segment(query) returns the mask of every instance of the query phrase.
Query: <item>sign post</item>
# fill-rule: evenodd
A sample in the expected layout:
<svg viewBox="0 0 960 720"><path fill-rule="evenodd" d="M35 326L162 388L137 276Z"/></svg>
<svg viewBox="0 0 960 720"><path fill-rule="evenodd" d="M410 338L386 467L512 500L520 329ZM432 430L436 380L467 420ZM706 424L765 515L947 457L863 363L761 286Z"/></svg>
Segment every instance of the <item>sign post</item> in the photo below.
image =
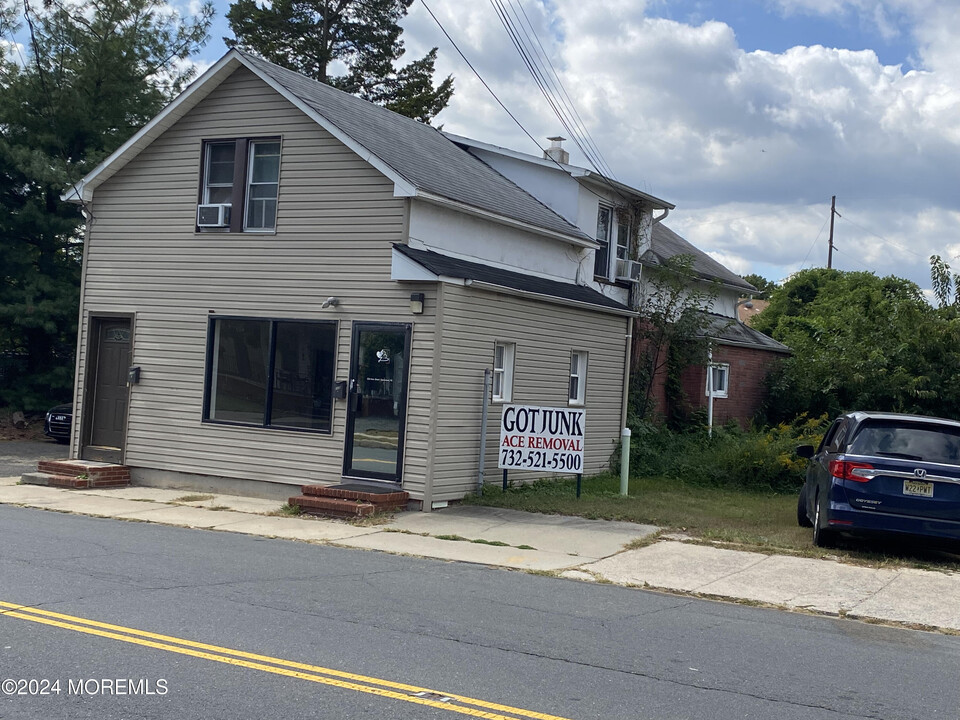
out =
<svg viewBox="0 0 960 720"><path fill-rule="evenodd" d="M579 497L583 466L583 454L585 431L585 410L581 408L563 408L516 405L505 405L502 410L498 467L504 470L504 490L507 485L507 470L520 469L538 472L578 474L577 497Z"/></svg>

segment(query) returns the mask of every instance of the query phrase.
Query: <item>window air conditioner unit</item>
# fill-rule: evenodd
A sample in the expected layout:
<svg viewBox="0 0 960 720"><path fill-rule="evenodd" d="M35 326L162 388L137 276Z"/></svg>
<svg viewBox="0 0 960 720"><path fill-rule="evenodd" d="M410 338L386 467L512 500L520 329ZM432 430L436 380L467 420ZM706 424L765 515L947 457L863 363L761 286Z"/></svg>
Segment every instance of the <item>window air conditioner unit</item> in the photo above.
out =
<svg viewBox="0 0 960 720"><path fill-rule="evenodd" d="M634 283L639 282L641 273L641 264L636 261L618 259L616 263L616 280L625 281Z"/></svg>
<svg viewBox="0 0 960 720"><path fill-rule="evenodd" d="M229 226L230 222L231 204L198 204L197 221L197 225L202 228L207 227L216 228Z"/></svg>

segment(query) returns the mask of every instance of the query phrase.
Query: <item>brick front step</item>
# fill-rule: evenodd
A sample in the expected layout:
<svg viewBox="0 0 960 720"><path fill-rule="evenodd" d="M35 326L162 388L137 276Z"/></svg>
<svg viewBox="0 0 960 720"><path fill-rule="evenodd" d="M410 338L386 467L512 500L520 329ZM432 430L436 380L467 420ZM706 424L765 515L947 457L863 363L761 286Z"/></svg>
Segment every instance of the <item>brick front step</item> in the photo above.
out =
<svg viewBox="0 0 960 720"><path fill-rule="evenodd" d="M128 466L105 463L71 460L64 461L52 460L40 460L38 464L38 475L44 475L48 477L48 485L80 489L89 488L121 487L130 485L130 470Z"/></svg>
<svg viewBox="0 0 960 720"><path fill-rule="evenodd" d="M289 504L300 508L302 512L327 517L350 518L357 518L370 516L379 509L372 504L353 500L328 497L306 496L290 497Z"/></svg>
<svg viewBox="0 0 960 720"><path fill-rule="evenodd" d="M301 489L304 496L329 498L363 502L374 505L378 511L390 509L405 509L409 498L409 493L402 491L393 491L389 490L383 491L360 489L355 486L336 485L332 486L314 485L304 485Z"/></svg>

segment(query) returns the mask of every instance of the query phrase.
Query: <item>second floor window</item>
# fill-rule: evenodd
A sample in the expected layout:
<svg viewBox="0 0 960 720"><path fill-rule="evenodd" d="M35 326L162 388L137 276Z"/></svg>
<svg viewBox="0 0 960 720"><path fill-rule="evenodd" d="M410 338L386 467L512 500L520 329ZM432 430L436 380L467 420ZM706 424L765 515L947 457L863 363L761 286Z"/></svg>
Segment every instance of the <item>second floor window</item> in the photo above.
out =
<svg viewBox="0 0 960 720"><path fill-rule="evenodd" d="M257 141L250 144L248 179L246 198L246 210L245 229L271 229L275 227L280 165L280 143L276 141L263 142Z"/></svg>
<svg viewBox="0 0 960 720"><path fill-rule="evenodd" d="M595 252L595 261L594 274L596 278L609 279L610 251L610 242L613 223L613 213L612 208L601 206L598 211L597 230L596 238L600 246Z"/></svg>
<svg viewBox="0 0 960 720"><path fill-rule="evenodd" d="M235 232L248 231L267 231L275 229L276 223L280 160L280 141L276 139L238 139L223 141L212 141L204 144L201 204L226 206L225 211L218 214L211 209L202 215L198 214L198 226L206 228L216 227Z"/></svg>

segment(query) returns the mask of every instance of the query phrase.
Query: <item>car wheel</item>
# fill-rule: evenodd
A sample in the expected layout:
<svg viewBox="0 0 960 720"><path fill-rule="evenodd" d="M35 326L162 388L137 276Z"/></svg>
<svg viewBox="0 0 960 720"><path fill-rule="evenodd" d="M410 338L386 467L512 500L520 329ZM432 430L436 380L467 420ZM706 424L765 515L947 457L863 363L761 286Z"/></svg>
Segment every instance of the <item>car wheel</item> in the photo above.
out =
<svg viewBox="0 0 960 720"><path fill-rule="evenodd" d="M809 528L813 525L809 519L806 506L804 489L803 491L802 489L798 498L797 516L798 526Z"/></svg>
<svg viewBox="0 0 960 720"><path fill-rule="evenodd" d="M827 499L826 493L822 495L818 490L815 505L815 514L813 522L813 542L815 546L823 548L832 547L836 537L835 532L826 527L827 519L826 505Z"/></svg>

